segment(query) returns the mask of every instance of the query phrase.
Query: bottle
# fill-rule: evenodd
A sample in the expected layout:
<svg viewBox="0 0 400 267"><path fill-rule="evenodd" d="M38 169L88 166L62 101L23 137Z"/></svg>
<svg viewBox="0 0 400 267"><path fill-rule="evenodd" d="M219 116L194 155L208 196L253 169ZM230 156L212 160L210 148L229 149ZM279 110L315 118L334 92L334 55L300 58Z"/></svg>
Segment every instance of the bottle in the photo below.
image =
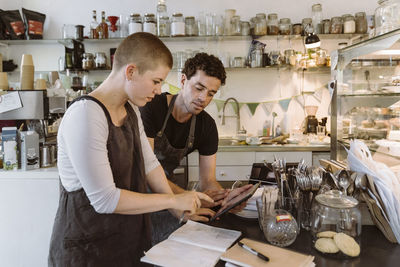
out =
<svg viewBox="0 0 400 267"><path fill-rule="evenodd" d="M269 120L266 120L263 125L263 129L262 134L264 137L269 137L270 135L271 124Z"/></svg>
<svg viewBox="0 0 400 267"><path fill-rule="evenodd" d="M98 39L99 37L99 35L97 31L98 23L97 21L96 10L93 10L92 13L92 17L93 19L90 24L90 38L93 39Z"/></svg>
<svg viewBox="0 0 400 267"><path fill-rule="evenodd" d="M166 36L162 34L165 33L165 27L166 27L165 23L160 23L160 18L164 17L168 17L167 12L166 0L159 0L157 6L157 36Z"/></svg>
<svg viewBox="0 0 400 267"><path fill-rule="evenodd" d="M277 125L275 132L275 137L277 137L281 135L282 133L280 125Z"/></svg>
<svg viewBox="0 0 400 267"><path fill-rule="evenodd" d="M106 23L105 12L106 11L102 11L102 19L100 24L98 25L97 30L97 31L99 35L99 39L108 39L108 24Z"/></svg>
<svg viewBox="0 0 400 267"><path fill-rule="evenodd" d="M314 32L314 33L319 34L321 33L322 12L322 8L321 4L316 4L312 5L312 21Z"/></svg>

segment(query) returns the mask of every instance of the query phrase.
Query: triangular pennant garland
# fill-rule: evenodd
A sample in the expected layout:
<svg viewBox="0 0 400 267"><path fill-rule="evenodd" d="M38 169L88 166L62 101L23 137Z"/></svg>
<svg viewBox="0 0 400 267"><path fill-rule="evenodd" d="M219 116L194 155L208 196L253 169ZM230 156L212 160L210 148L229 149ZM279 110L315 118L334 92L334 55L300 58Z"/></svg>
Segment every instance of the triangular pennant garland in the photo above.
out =
<svg viewBox="0 0 400 267"><path fill-rule="evenodd" d="M269 116L271 114L273 107L276 104L273 102L264 102L266 103L262 103L262 106L267 116Z"/></svg>
<svg viewBox="0 0 400 267"><path fill-rule="evenodd" d="M291 98L289 99L283 99L279 101L279 103L285 113L288 109L288 107L291 100Z"/></svg>
<svg viewBox="0 0 400 267"><path fill-rule="evenodd" d="M254 115L255 112L257 108L260 103L246 103L248 107L249 108L252 115Z"/></svg>

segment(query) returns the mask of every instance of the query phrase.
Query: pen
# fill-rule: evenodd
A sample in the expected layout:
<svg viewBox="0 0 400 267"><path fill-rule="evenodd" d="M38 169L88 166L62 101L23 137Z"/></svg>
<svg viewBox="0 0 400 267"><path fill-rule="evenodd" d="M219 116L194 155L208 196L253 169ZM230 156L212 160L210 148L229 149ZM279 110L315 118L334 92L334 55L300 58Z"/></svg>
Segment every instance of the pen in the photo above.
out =
<svg viewBox="0 0 400 267"><path fill-rule="evenodd" d="M238 244L240 246L246 250L250 252L260 258L266 261L269 261L269 258L261 253L260 253L255 250L251 248L239 241Z"/></svg>

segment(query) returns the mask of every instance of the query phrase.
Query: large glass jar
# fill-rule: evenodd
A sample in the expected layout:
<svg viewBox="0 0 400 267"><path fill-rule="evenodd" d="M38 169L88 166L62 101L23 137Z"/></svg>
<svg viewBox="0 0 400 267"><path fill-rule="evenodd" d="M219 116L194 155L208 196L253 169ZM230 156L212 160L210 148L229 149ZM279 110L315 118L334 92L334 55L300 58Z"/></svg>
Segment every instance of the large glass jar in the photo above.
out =
<svg viewBox="0 0 400 267"><path fill-rule="evenodd" d="M170 24L169 17L167 16L160 16L158 19L159 23L157 27L158 31L158 35L161 37L165 37L170 36Z"/></svg>
<svg viewBox="0 0 400 267"><path fill-rule="evenodd" d="M156 35L156 22L155 15L151 13L146 13L144 16L143 31L146 32L150 33L154 35Z"/></svg>
<svg viewBox="0 0 400 267"><path fill-rule="evenodd" d="M270 13L272 14L268 14L268 19L267 23L268 35L277 35L279 34L279 30L278 15L275 13Z"/></svg>
<svg viewBox="0 0 400 267"><path fill-rule="evenodd" d="M293 24L292 31L293 34L296 35L301 35L303 31L303 29L302 24L298 23L297 24Z"/></svg>
<svg viewBox="0 0 400 267"><path fill-rule="evenodd" d="M241 35L245 36L250 35L250 23L247 21L241 21Z"/></svg>
<svg viewBox="0 0 400 267"><path fill-rule="evenodd" d="M141 14L132 14L130 15L129 30L129 35L138 32L142 32L143 30L143 26L142 19L140 15Z"/></svg>
<svg viewBox="0 0 400 267"><path fill-rule="evenodd" d="M259 36L268 34L267 33L267 22L265 13L258 13L257 15L256 13L256 18L254 28L254 35L258 35Z"/></svg>
<svg viewBox="0 0 400 267"><path fill-rule="evenodd" d="M313 25L314 33L318 34L322 33L321 27L322 17L322 8L321 4L315 4L313 5L312 6L312 21Z"/></svg>
<svg viewBox="0 0 400 267"><path fill-rule="evenodd" d="M337 190L332 190L322 194L317 195L312 210L312 223L311 230L313 241L313 246L320 252L324 254L339 258L346 258L357 257L360 252L361 229L362 225L361 220L361 214L358 208L358 202L355 198L348 196ZM325 248L329 245L329 249Z"/></svg>
<svg viewBox="0 0 400 267"><path fill-rule="evenodd" d="M90 70L94 69L95 66L94 57L92 53L84 53L83 55L82 64L82 68L85 70Z"/></svg>
<svg viewBox="0 0 400 267"><path fill-rule="evenodd" d="M375 35L379 35L391 31L400 27L400 0L378 0L379 7L375 11Z"/></svg>
<svg viewBox="0 0 400 267"><path fill-rule="evenodd" d="M303 18L302 21L303 31L302 35L308 35L306 34L311 33L313 32L312 19L310 18Z"/></svg>
<svg viewBox="0 0 400 267"><path fill-rule="evenodd" d="M235 16L232 17L231 22L231 35L241 35L241 29L240 16L235 15Z"/></svg>
<svg viewBox="0 0 400 267"><path fill-rule="evenodd" d="M366 17L366 13L364 12L357 12L355 15L356 29L356 33L363 34L367 33L368 27L367 19Z"/></svg>
<svg viewBox="0 0 400 267"><path fill-rule="evenodd" d="M104 52L96 52L95 61L95 68L98 69L105 69L107 66L107 58Z"/></svg>
<svg viewBox="0 0 400 267"><path fill-rule="evenodd" d="M182 15L182 13L175 13L172 15L171 24L171 36L184 36L185 34L185 24L184 19Z"/></svg>
<svg viewBox="0 0 400 267"><path fill-rule="evenodd" d="M292 26L290 18L281 18L279 22L279 31L281 35L289 35L291 34L291 30Z"/></svg>
<svg viewBox="0 0 400 267"><path fill-rule="evenodd" d="M356 29L356 25L355 20L353 16L348 14L343 16L343 33L349 34L351 33L355 33Z"/></svg>
<svg viewBox="0 0 400 267"><path fill-rule="evenodd" d="M341 17L332 17L331 20L331 26L330 33L333 34L341 34L342 32L343 25L343 21Z"/></svg>
<svg viewBox="0 0 400 267"><path fill-rule="evenodd" d="M321 23L322 25L322 30L321 28L322 32L320 33L325 34L329 34L330 32L331 23L330 19L324 19L324 21L323 19Z"/></svg>
<svg viewBox="0 0 400 267"><path fill-rule="evenodd" d="M187 16L189 17L185 17L185 35L188 36L196 36L197 34L197 29L195 20L194 16Z"/></svg>

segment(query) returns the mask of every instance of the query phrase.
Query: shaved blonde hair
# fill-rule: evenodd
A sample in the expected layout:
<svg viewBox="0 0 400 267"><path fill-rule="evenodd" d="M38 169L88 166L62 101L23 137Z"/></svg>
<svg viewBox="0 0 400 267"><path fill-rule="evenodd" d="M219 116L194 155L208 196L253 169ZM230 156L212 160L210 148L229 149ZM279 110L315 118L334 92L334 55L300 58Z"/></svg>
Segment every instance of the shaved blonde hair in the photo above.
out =
<svg viewBox="0 0 400 267"><path fill-rule="evenodd" d="M152 34L144 32L139 32L131 35L124 39L118 47L114 55L113 70L119 71L122 68L128 64L134 63L138 68L140 75L148 70L155 70L159 65L163 65L172 69L173 60L171 52L159 38Z"/></svg>

